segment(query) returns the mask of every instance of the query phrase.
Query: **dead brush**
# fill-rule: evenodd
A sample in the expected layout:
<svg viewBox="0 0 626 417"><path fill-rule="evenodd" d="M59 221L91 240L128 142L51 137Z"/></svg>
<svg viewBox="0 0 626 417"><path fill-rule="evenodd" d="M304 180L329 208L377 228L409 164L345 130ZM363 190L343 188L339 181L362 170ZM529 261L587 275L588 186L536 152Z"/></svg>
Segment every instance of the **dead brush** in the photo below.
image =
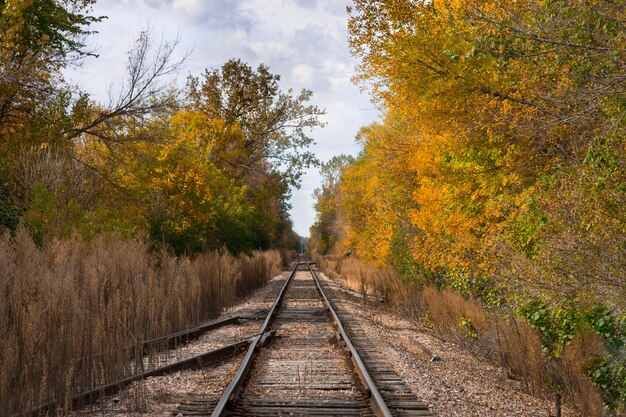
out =
<svg viewBox="0 0 626 417"><path fill-rule="evenodd" d="M584 373L581 365L589 362L594 357L596 357L604 353L606 348L603 339L588 328L586 328L574 338L570 344L566 347L559 361L555 362L550 370L555 380L559 382L560 387L564 392L565 396L571 400L576 408L580 410L583 415L595 416L603 415L604 411L603 406L603 400L601 394Z"/></svg>
<svg viewBox="0 0 626 417"><path fill-rule="evenodd" d="M296 251L282 248L279 251L281 266L281 270L285 270L289 269L290 264L295 260L298 255Z"/></svg>
<svg viewBox="0 0 626 417"><path fill-rule="evenodd" d="M576 335L560 357L552 359L546 358L543 352L540 335L523 320L513 315L502 316L485 310L478 302L464 299L461 295L450 289L439 291L432 287L426 287L422 293L423 308L427 311L433 328L442 338L454 340L477 354L487 358L506 369L510 378L522 381L527 392L553 399L555 394L562 393L572 406L584 415L603 415L603 402L600 392L582 372L583 365L593 357L601 354L605 349L600 337L589 330ZM475 333L469 335L467 326L471 326Z"/></svg>
<svg viewBox="0 0 626 417"><path fill-rule="evenodd" d="M368 265L353 257L331 256L313 256L315 260L326 275L339 282L346 287L360 293L364 300L369 300L378 305L384 305L398 312L407 313L414 313L416 309L416 303L418 292L418 287L416 283L405 282L394 272L388 269L378 268Z"/></svg>
<svg viewBox="0 0 626 417"><path fill-rule="evenodd" d="M206 253L193 258L177 258L165 251L153 253L146 242L139 240L124 241L99 237L87 242L79 240L53 240L38 248L21 228L14 237L3 235L0 241L0 415L8 416L29 410L56 400L61 407L67 407L73 395L131 375L139 371L143 365L128 366L141 355L140 342L194 326L214 317L226 307L267 281L280 264L280 254L255 253L253 257L235 257L225 252Z"/></svg>

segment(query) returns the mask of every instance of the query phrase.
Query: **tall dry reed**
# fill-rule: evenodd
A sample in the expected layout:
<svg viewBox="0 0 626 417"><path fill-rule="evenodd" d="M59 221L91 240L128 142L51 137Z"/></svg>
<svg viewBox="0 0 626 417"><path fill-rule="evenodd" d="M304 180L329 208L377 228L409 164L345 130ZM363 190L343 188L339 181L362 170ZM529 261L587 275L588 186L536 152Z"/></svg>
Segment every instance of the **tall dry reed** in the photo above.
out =
<svg viewBox="0 0 626 417"><path fill-rule="evenodd" d="M365 299L369 298L380 304L393 309L397 312L408 313L415 313L417 308L416 303L419 299L419 289L416 283L404 282L392 270L377 268L366 264L356 258L332 255L322 257L314 254L313 259L326 274L346 287L360 293Z"/></svg>
<svg viewBox="0 0 626 417"><path fill-rule="evenodd" d="M463 298L457 291L450 289L439 290L433 287L418 288L415 283L404 282L394 271L375 268L365 264L358 259L335 256L316 256L314 260L329 277L352 289L360 292L379 306L379 300L384 300L386 305L419 318L441 338L455 342L505 368L511 377L521 381L527 392L550 397L560 390L568 402L584 416L604 416L601 393L583 373L582 365L605 350L602 338L591 331L583 331L574 338L559 358L550 360L543 354L540 335L523 320L513 314L503 315L487 311L479 302Z"/></svg>
<svg viewBox="0 0 626 417"><path fill-rule="evenodd" d="M31 409L54 400L66 407L72 395L127 376L128 368L120 365L130 363L137 352L127 349L129 345L140 346L143 341L194 326L215 316L222 310L264 283L282 267L279 251L236 257L224 252L205 253L193 259L175 257L166 252L150 253L147 243L137 240L123 241L99 237L89 242L77 240L55 240L38 248L23 229L13 238L7 235L0 237L0 415L8 416Z"/></svg>

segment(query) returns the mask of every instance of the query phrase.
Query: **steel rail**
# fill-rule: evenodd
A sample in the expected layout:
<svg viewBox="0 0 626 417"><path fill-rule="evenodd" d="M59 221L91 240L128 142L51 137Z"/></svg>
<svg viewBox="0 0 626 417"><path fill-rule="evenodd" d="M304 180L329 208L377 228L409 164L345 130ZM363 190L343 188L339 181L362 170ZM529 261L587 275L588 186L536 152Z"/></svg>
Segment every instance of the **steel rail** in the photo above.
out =
<svg viewBox="0 0 626 417"><path fill-rule="evenodd" d="M258 347L265 340L267 329L274 319L285 293L287 288L301 263L297 261L293 269L279 293L276 299L270 309L257 336L253 339L243 360L237 372L229 384L220 397L217 404L210 417L218 417L225 416L228 411L228 407L233 399L235 398L238 391L242 386L251 369L257 354Z"/></svg>
<svg viewBox="0 0 626 417"><path fill-rule="evenodd" d="M164 340L168 348L174 348L178 345L197 338L203 334L212 330L229 325L236 324L240 324L242 319L245 319L245 317L238 315L228 317L212 321L203 325L191 328L185 330L143 341L142 344L142 351L145 355L153 345L157 345ZM128 346L132 349L135 346Z"/></svg>
<svg viewBox="0 0 626 417"><path fill-rule="evenodd" d="M356 349L350 340L346 331L337 313L326 295L316 274L311 267L310 262L305 262L316 284L318 291L323 299L330 314L339 332L341 337L349 350L350 355L356 371L360 378L368 393L373 411L380 417L392 417L392 414L369 374L361 358Z"/></svg>
<svg viewBox="0 0 626 417"><path fill-rule="evenodd" d="M256 334L242 340L177 362L124 378L113 383L100 386L92 390L73 395L70 400L72 409L75 409L92 404L100 398L116 394L131 383L148 377L162 375L183 370L204 366L212 361L220 359L238 352L263 335ZM15 414L11 417L33 417L53 410L59 405L59 401L53 401L26 412Z"/></svg>

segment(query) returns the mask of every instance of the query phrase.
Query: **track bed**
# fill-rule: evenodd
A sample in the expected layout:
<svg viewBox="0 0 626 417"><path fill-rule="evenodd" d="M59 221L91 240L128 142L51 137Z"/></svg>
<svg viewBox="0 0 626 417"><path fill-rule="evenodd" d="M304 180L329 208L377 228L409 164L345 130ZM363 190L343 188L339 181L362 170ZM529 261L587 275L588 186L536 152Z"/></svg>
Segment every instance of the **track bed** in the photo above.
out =
<svg viewBox="0 0 626 417"><path fill-rule="evenodd" d="M259 343L252 345L237 374L218 402L212 416L369 416L430 416L427 406L415 397L384 358L356 327L351 330L356 336L352 342L350 333L344 328L337 310L308 263L300 263L292 273L260 331ZM181 410L183 415L196 416L202 413L190 409L188 414Z"/></svg>

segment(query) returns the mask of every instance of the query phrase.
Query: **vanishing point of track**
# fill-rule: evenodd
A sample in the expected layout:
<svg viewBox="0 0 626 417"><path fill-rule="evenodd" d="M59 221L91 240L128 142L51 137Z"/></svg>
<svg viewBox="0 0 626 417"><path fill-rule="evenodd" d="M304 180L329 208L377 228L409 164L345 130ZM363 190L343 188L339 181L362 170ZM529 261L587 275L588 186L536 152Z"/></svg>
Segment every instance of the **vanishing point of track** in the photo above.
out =
<svg viewBox="0 0 626 417"><path fill-rule="evenodd" d="M236 374L217 402L210 416L265 416L288 415L323 416L430 416L427 405L418 400L404 384L402 380L371 343L357 330L352 341L315 271L308 262L298 262L282 287L261 328L253 340ZM192 406L182 411L183 415L196 416L203 413Z"/></svg>

